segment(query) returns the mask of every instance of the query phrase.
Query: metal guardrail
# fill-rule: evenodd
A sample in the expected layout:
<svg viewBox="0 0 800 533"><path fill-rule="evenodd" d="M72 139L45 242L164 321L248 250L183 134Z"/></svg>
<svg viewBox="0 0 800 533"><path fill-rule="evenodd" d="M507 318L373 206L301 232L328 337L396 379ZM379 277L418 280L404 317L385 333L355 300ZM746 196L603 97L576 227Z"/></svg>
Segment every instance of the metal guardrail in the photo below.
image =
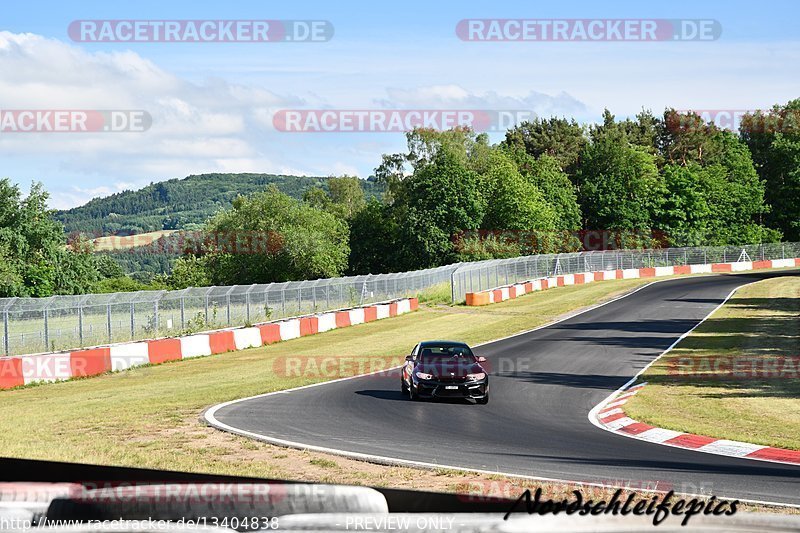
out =
<svg viewBox="0 0 800 533"><path fill-rule="evenodd" d="M0 311L3 320L2 347L6 356L61 350L95 345L173 335L218 327L238 326L414 295L433 286L449 284L454 302L464 299L466 293L543 276L602 270L767 259L800 258L800 242L741 246L565 253L453 264L431 269L387 274L357 276L279 283L191 288L175 291L149 291L36 298L0 298Z"/></svg>
<svg viewBox="0 0 800 533"><path fill-rule="evenodd" d="M526 280L555 275L609 270L647 268L662 266L671 266L794 258L800 257L800 243L764 244L715 247L674 248L631 250L597 251L527 256L463 264L451 273L452 300L456 302L464 299L467 292L475 292Z"/></svg>
<svg viewBox="0 0 800 533"><path fill-rule="evenodd" d="M436 284L450 283L450 274L458 264L419 271L264 284L204 287L170 291L148 291L35 298L0 298L0 311L3 320L2 347L5 355L28 354L180 334L201 330L243 325L410 296Z"/></svg>

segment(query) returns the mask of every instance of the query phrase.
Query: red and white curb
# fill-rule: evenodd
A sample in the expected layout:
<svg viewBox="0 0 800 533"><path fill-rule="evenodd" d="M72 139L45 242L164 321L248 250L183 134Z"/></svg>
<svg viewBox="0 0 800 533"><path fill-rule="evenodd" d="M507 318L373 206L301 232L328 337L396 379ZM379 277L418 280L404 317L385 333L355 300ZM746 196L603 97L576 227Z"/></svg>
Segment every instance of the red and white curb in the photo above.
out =
<svg viewBox="0 0 800 533"><path fill-rule="evenodd" d="M719 455L752 459L796 465L800 465L800 451L784 449L687 433L653 426L633 419L627 416L624 409L625 404L648 384L644 382L628 387L606 401L594 416L599 424L609 431L648 442Z"/></svg>
<svg viewBox="0 0 800 533"><path fill-rule="evenodd" d="M710 437L656 427L634 420L625 414L624 405L648 383L646 382L636 384L640 377L657 361L673 350L676 346L728 302L740 288L751 284L746 284L733 289L722 302L701 320L677 339L663 352L651 361L623 386L593 408L589 413L588 418L591 423L600 428L619 435L658 444L719 455L795 465L800 464L800 451L789 450L754 444Z"/></svg>
<svg viewBox="0 0 800 533"><path fill-rule="evenodd" d="M693 274L730 273L764 269L781 268L788 268L800 266L800 258L787 259L690 265L684 265L648 268L608 270L555 276L535 279L481 291L466 293L465 299L468 306L478 306L501 302L521 296L528 293L558 287L587 284L594 282L618 279L634 279Z"/></svg>
<svg viewBox="0 0 800 533"><path fill-rule="evenodd" d="M293 318L247 327L218 330L180 337L156 339L102 346L65 352L5 357L0 357L0 389L7 389L40 382L64 381L73 378L94 376L113 371L122 371L138 366L188 359L256 347L401 315L416 310L418 306L418 298L402 298L361 307L340 310Z"/></svg>

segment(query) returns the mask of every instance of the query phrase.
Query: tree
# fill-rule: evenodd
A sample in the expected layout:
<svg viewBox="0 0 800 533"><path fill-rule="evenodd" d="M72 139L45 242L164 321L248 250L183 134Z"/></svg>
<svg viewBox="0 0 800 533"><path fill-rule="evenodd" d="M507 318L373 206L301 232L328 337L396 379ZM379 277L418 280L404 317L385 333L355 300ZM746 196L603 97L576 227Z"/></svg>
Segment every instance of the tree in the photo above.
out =
<svg viewBox="0 0 800 533"><path fill-rule="evenodd" d="M712 123L706 123L697 113L680 113L671 108L664 112L663 124L659 138L659 150L665 164L678 164L686 166L694 162L703 166L721 162L723 146L721 142L723 132Z"/></svg>
<svg viewBox="0 0 800 533"><path fill-rule="evenodd" d="M480 181L477 174L466 167L456 154L446 150L440 150L430 163L418 168L412 177L405 182L407 203L400 222L403 250L402 259L403 267L413 269L437 266L451 262L456 258L452 239L463 231L480 227L485 208L485 204L480 191Z"/></svg>
<svg viewBox="0 0 800 533"><path fill-rule="evenodd" d="M769 226L782 232L788 241L800 241L800 99L795 99L784 105L777 105L767 112L758 112L746 115L742 120L740 130L741 137L750 149L758 175L765 183L765 200L772 208L765 218Z"/></svg>
<svg viewBox="0 0 800 533"><path fill-rule="evenodd" d="M671 164L664 167L663 176L667 193L660 212L659 225L667 234L668 243L673 246L696 246L706 244L710 233L711 213L711 208L708 203L707 188L708 184L702 168L695 164L688 167Z"/></svg>
<svg viewBox="0 0 800 533"><path fill-rule="evenodd" d="M563 230L580 230L581 215L575 187L565 172L562 171L556 159L547 155L542 155L537 159L520 149L513 150L506 148L506 152L513 158L521 174L543 194L544 198L553 209L555 213L554 229Z"/></svg>
<svg viewBox="0 0 800 533"><path fill-rule="evenodd" d="M519 172L513 161L502 152L498 151L491 156L491 164L486 175L482 179L483 185L482 189L487 205L481 228L499 230L553 230L556 224L556 214L554 209L545 199L542 193L532 182L525 179Z"/></svg>
<svg viewBox="0 0 800 533"><path fill-rule="evenodd" d="M176 260L173 266L170 274L166 278L166 285L171 289L182 289L190 287L206 287L212 285L208 267L206 264L207 259L192 255L187 255Z"/></svg>
<svg viewBox="0 0 800 533"><path fill-rule="evenodd" d="M331 204L327 209L343 218L349 220L362 209L363 209L366 203L364 192L360 180L356 177L343 176L329 178L328 182Z"/></svg>
<svg viewBox="0 0 800 533"><path fill-rule="evenodd" d="M584 128L574 120L568 120L564 118L551 117L550 119L536 119L524 122L507 132L502 145L512 149L521 148L527 153L535 158L545 155L552 157L557 161L560 169L571 175L575 172L581 155L587 143Z"/></svg>
<svg viewBox="0 0 800 533"><path fill-rule="evenodd" d="M631 145L624 134L600 136L584 150L577 178L579 197L584 220L583 228L593 230L650 230L653 226L653 220L659 210L664 188L653 156L640 147Z"/></svg>
<svg viewBox="0 0 800 533"><path fill-rule="evenodd" d="M427 128L418 128L406 133L407 145L407 153L383 154L381 163L374 171L376 181L387 187L386 201L390 204L405 202L403 182L421 168L432 163L439 153L447 152L463 166L479 172L486 169L480 168L491 150L488 137L485 133L477 134L467 127L457 127L449 130L443 131Z"/></svg>
<svg viewBox="0 0 800 533"><path fill-rule="evenodd" d="M121 265L117 262L109 254L95 254L94 259L95 265L101 278L115 278L124 277L125 272Z"/></svg>
<svg viewBox="0 0 800 533"><path fill-rule="evenodd" d="M52 218L52 211L47 208L48 194L39 183L32 184L29 194L23 198L18 186L14 185L6 178L0 181L0 271L0 296L49 296L53 294L73 294L87 292L101 276L89 245L84 241L75 242L68 248L65 244L64 227Z"/></svg>
<svg viewBox="0 0 800 533"><path fill-rule="evenodd" d="M456 240L455 247L458 261L466 262L493 259L518 257L521 253L521 247L519 238L508 239L502 234L496 235L492 232L482 232L482 234L476 235L467 234Z"/></svg>
<svg viewBox="0 0 800 533"><path fill-rule="evenodd" d="M396 212L396 208L372 198L364 208L357 212L350 222L350 248L349 271L353 274L373 274L390 272L394 271L401 262L398 252L400 248L400 235Z"/></svg>
<svg viewBox="0 0 800 533"><path fill-rule="evenodd" d="M233 284L260 283L340 276L345 270L349 253L347 224L330 213L309 206L282 193L272 185L265 191L235 198L231 209L220 212L207 222L206 232L217 240L210 245L210 252L203 260L213 284Z"/></svg>
<svg viewBox="0 0 800 533"><path fill-rule="evenodd" d="M307 189L303 194L303 201L310 206L317 209L327 210L331 202L331 200L327 192L321 187L315 186Z"/></svg>

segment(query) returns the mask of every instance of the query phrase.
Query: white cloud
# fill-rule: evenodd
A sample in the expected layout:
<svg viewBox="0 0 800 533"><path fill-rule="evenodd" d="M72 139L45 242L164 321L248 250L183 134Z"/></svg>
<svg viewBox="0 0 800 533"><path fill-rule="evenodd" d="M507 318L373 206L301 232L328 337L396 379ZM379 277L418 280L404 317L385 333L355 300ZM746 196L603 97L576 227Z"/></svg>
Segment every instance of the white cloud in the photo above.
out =
<svg viewBox="0 0 800 533"><path fill-rule="evenodd" d="M68 171L71 175L100 176L150 181L174 175L186 176L192 168L203 171L269 171L278 168L267 160L258 158L258 151L251 130L261 128L254 116L266 106L286 106L302 102L294 97L285 98L264 89L241 86L218 79L209 79L202 83L191 83L175 76L133 52L87 52L73 45L35 35L0 32L0 101L5 109L139 109L147 111L153 118L152 128L142 133L33 133L0 135L0 154L58 160L52 167ZM59 189L64 198L54 200L54 204L67 202L95 191L100 195L105 189L88 186L77 190Z"/></svg>
<svg viewBox="0 0 800 533"><path fill-rule="evenodd" d="M387 89L388 98L377 100L378 105L388 108L448 109L460 108L465 109L496 110L519 110L532 111L539 115L549 116L553 114L570 116L587 112L586 106L580 101L566 93L562 92L554 96L534 91L518 96L489 91L481 93L471 92L458 85L450 84L405 89L393 88Z"/></svg>
<svg viewBox="0 0 800 533"><path fill-rule="evenodd" d="M1 173L23 183L42 179L59 207L81 203L100 185L113 191L115 182L144 183L205 172L267 172L310 175L355 174L365 178L379 162L381 153L403 150L406 141L401 134L281 133L274 131L271 118L278 109L345 109L392 108L530 110L541 116L566 115L581 121L597 120L605 106L620 117L647 107L659 114L665 106L718 109L764 107L796 97L797 69L790 68L800 53L800 42L721 41L712 43L598 43L593 45L574 43L465 43L452 39L393 40L388 38L357 41L338 38L323 47L249 47L182 48L140 47L148 57L132 51L98 52L83 46L31 34L0 33L0 104L5 109L144 109L153 116L153 126L145 133L87 134L0 134Z"/></svg>
<svg viewBox="0 0 800 533"><path fill-rule="evenodd" d="M57 197L53 197L49 203L49 207L56 209L66 209L74 206L83 204L96 197L107 196L118 192L140 188L150 183L145 181L143 182L116 182L111 186L104 185L95 187L85 188L73 185L67 190L61 191Z"/></svg>

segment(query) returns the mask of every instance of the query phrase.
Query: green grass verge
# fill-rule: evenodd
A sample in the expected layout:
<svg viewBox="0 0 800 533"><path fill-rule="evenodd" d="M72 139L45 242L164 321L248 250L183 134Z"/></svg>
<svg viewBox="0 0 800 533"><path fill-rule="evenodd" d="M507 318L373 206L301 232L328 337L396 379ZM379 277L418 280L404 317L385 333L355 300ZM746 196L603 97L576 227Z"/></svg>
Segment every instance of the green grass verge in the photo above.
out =
<svg viewBox="0 0 800 533"><path fill-rule="evenodd" d="M452 295L450 283L444 282L422 290L417 295L419 302L430 305L441 304L448 305L452 303ZM463 304L463 298L461 302Z"/></svg>
<svg viewBox="0 0 800 533"><path fill-rule="evenodd" d="M541 325L561 315L628 291L651 280L621 280L534 293L515 300L480 308L439 306L422 308L412 314L258 348L139 369L87 379L1 392L4 416L0 418L0 445L4 456L243 475L270 476L277 473L272 460L243 461L241 457L230 457L230 450L204 441L211 433L197 430L202 427L198 419L203 409L218 403L257 394L304 385L338 376L285 377L274 370L286 356L318 356L347 357L372 363L394 361L408 353L415 343L426 338L454 338L473 344L505 336ZM346 372L359 373L359 365L347 364Z"/></svg>
<svg viewBox="0 0 800 533"><path fill-rule="evenodd" d="M791 449L800 449L800 350L800 278L788 276L760 281L742 288L723 306L666 356L657 361L641 378L650 384L625 404L625 411L631 418L660 427L715 437Z"/></svg>

